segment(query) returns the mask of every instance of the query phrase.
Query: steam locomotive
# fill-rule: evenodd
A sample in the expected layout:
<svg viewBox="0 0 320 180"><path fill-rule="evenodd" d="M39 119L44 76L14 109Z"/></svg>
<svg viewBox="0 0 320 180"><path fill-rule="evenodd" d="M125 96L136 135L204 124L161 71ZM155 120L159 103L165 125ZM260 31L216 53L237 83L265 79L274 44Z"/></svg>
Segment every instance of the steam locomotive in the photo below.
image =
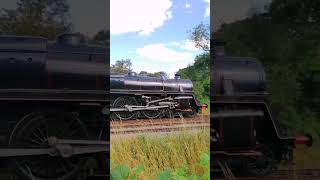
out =
<svg viewBox="0 0 320 180"><path fill-rule="evenodd" d="M269 105L265 72L261 63L256 58L226 56L224 52L224 42L216 41L212 45L214 57L211 69L211 130L211 142L213 145L213 149L211 153L214 158L214 169L218 170L226 167L222 162L226 162L230 169L242 169L241 173L246 175L257 176L263 176L272 173L278 163L284 161L291 161L292 157L292 151L296 144L312 145L312 139L310 135L295 137L290 136L277 119L273 116Z"/></svg>
<svg viewBox="0 0 320 180"><path fill-rule="evenodd" d="M109 146L108 137L108 119L109 93L107 87L108 60L109 56L107 47L89 46L81 34L61 34L53 43L42 37L10 36L0 36L0 104L1 108L0 135L0 155L2 164L11 166L21 179L57 180L77 179L88 175L97 173L101 175L107 173L107 154Z"/></svg>
<svg viewBox="0 0 320 180"><path fill-rule="evenodd" d="M198 102L193 92L193 83L189 80L184 80L180 79L180 75L176 74L174 79L167 79L163 78L138 75L134 72L130 72L126 75L113 73L110 75L111 113L111 117L114 119L120 119L125 120L138 118L139 117L152 119L162 117L166 115L173 117L178 113L182 115L192 116L199 111L201 105Z"/></svg>

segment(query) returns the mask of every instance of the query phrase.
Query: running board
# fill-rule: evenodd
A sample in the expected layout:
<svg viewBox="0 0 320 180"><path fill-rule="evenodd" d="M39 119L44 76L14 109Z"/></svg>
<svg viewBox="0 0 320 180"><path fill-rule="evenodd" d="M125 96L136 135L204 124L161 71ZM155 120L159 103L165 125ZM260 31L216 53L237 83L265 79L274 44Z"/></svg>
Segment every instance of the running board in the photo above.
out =
<svg viewBox="0 0 320 180"><path fill-rule="evenodd" d="M239 110L237 111L225 111L215 112L211 114L211 118L217 119L218 118L229 118L246 117L262 117L264 116L264 112L262 111L257 111L243 110Z"/></svg>
<svg viewBox="0 0 320 180"><path fill-rule="evenodd" d="M175 109L179 105L175 102L178 100L188 99L192 99L194 97L190 96L180 96L172 98L170 97L165 98L161 99L153 100L154 101L149 101L147 100L151 98L147 96L141 96L145 99L147 99L146 104L145 106L138 106L128 105L124 105L124 107L114 108L110 108L110 112L131 112L138 111L153 110L157 110L167 108L171 109ZM154 104L157 103L157 105L151 105Z"/></svg>
<svg viewBox="0 0 320 180"><path fill-rule="evenodd" d="M135 111L150 110L157 110L167 108L174 109L170 106L172 105L168 105L152 106L133 106L125 105L125 107L123 108L112 108L111 107L110 112L122 112L127 111L131 112Z"/></svg>
<svg viewBox="0 0 320 180"><path fill-rule="evenodd" d="M80 140L62 139L58 139L54 137L50 137L49 139L48 137L49 147L47 148L0 148L0 157L7 157L28 156L32 156L45 155L63 157L71 157L72 155L76 155L96 153L104 153L109 152L109 142L105 141L89 140Z"/></svg>

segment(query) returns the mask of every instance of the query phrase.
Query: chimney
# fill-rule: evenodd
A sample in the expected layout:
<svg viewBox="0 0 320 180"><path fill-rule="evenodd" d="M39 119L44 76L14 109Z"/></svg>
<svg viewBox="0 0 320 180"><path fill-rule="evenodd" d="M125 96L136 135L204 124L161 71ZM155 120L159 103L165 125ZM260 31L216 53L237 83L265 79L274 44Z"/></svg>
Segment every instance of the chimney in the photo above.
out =
<svg viewBox="0 0 320 180"><path fill-rule="evenodd" d="M131 71L127 73L129 74L127 75L132 76L137 76L137 73L132 71Z"/></svg>

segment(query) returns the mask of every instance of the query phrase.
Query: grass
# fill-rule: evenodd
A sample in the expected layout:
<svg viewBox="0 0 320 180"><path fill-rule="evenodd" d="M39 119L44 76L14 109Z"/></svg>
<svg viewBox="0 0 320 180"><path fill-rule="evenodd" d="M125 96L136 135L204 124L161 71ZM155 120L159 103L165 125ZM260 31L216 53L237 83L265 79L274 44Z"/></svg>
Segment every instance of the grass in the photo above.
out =
<svg viewBox="0 0 320 180"><path fill-rule="evenodd" d="M199 158L203 158L203 153L210 154L210 132L208 127L195 132L191 133L187 131L183 131L180 133L175 135L159 136L152 136L140 135L134 138L118 138L110 140L110 152L111 166L114 167L121 165L125 165L132 169L139 169L138 179L159 179L159 175L165 175L168 171L169 168L172 172L182 172L187 175L203 176L205 170L199 161ZM141 167L143 169L140 173ZM130 172L131 175L135 173Z"/></svg>
<svg viewBox="0 0 320 180"><path fill-rule="evenodd" d="M210 114L210 103L211 102L207 103L207 108L203 110L202 109L200 114L202 113L205 114Z"/></svg>
<svg viewBox="0 0 320 180"><path fill-rule="evenodd" d="M294 151L294 158L295 168L300 169L320 169L320 142L315 142L312 147L308 147L300 145L296 147L296 148Z"/></svg>

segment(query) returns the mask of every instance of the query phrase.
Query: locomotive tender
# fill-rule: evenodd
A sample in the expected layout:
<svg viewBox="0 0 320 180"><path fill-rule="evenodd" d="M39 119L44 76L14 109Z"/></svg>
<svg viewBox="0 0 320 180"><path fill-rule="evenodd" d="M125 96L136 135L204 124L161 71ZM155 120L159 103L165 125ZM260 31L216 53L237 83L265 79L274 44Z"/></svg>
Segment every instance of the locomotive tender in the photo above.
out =
<svg viewBox="0 0 320 180"><path fill-rule="evenodd" d="M107 174L107 155L109 143L107 139L108 131L108 120L104 109L108 107L109 101L106 75L108 71L108 49L104 47L90 46L86 43L84 37L79 34L63 34L54 42L50 42L46 39L41 37L9 36L0 36L0 96L1 116L0 135L1 141L0 156L3 163L12 165L22 179L58 180L76 179L80 176L87 176L89 171L94 171L103 174Z"/></svg>
<svg viewBox="0 0 320 180"><path fill-rule="evenodd" d="M294 137L290 136L284 131L279 122L271 113L268 97L265 73L262 65L256 58L242 57L233 57L224 55L224 43L216 41L212 43L214 58L211 69L211 120L211 133L213 148L211 153L215 160L225 161L229 164L231 168L243 169L246 175L261 176L271 173L275 168L277 163L286 160L292 160L292 151L296 144L301 144L312 145L312 138L308 136ZM219 162L214 162L215 169L218 169Z"/></svg>
<svg viewBox="0 0 320 180"><path fill-rule="evenodd" d="M193 83L189 80L182 80L178 74L176 74L174 79L169 79L137 75L136 73L131 72L126 75L124 74L110 74L110 83L111 105L112 118L126 120L141 117L152 119L161 117L166 114L173 115L179 113L186 115L193 115L198 111L200 106L193 92Z"/></svg>

